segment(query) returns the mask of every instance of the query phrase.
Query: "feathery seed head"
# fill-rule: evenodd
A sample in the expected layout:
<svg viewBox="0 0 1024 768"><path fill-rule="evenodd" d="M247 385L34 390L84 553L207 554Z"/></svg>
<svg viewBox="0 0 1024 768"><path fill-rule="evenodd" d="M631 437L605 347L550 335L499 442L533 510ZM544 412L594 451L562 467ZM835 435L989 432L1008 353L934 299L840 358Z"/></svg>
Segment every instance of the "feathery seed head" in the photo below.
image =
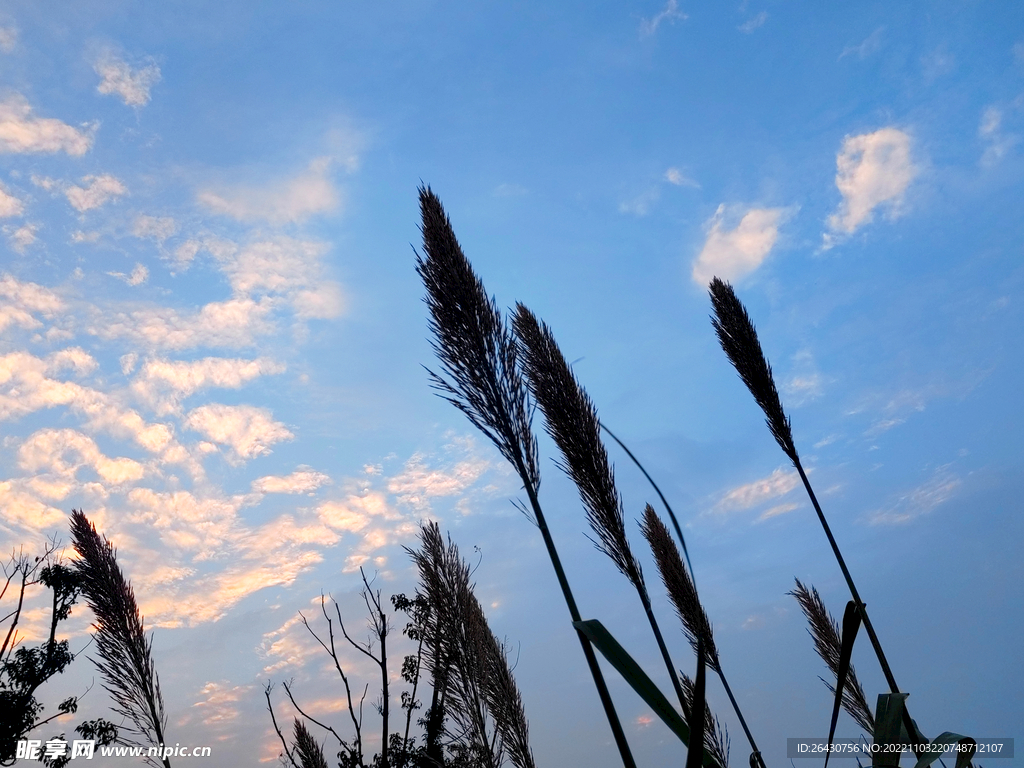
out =
<svg viewBox="0 0 1024 768"><path fill-rule="evenodd" d="M790 421L784 412L769 364L760 345L754 325L743 305L736 296L731 285L716 277L710 283L709 289L715 314L711 319L721 346L743 381L765 414L767 425L781 448L795 464L798 460L798 456L792 436Z"/></svg>
<svg viewBox="0 0 1024 768"><path fill-rule="evenodd" d="M597 547L610 557L622 573L642 592L646 592L641 567L632 552L626 535L621 499L615 487L614 474L600 435L600 424L595 407L567 364L548 326L538 321L532 312L521 303L517 303L513 326L519 344L523 367L531 393L545 416L546 430L559 447L563 458L558 464L577 485L587 513L589 523L598 537Z"/></svg>
<svg viewBox="0 0 1024 768"><path fill-rule="evenodd" d="M649 503L645 509L641 529L651 548L669 596L683 624L684 632L696 653L699 639L703 640L706 665L718 673L722 672L710 622L701 604L694 584L680 557L678 550L667 528Z"/></svg>
<svg viewBox="0 0 1024 768"><path fill-rule="evenodd" d="M460 410L492 441L535 491L539 485L537 449L531 426L531 410L527 401L527 390L518 371L516 343L495 301L487 296L484 286L461 249L440 200L428 186L419 189L424 256L417 255L417 269L427 290L426 302L431 314L429 325L434 337L432 344L448 379L428 371L435 389Z"/></svg>

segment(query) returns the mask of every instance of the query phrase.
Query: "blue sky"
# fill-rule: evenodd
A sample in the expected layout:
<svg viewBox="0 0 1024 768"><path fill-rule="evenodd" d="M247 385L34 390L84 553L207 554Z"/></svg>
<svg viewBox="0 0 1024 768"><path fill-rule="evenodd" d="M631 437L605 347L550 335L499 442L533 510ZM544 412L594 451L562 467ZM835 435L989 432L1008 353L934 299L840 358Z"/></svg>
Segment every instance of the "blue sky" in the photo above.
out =
<svg viewBox="0 0 1024 768"><path fill-rule="evenodd" d="M310 709L344 727L341 685L297 619L327 590L361 632L358 565L365 565L385 595L415 588L407 555L421 520L436 519L478 566L475 578L494 631L512 642L538 764L613 767L618 761L539 535L512 506L519 483L461 414L432 394L422 365L434 366L412 246L419 247L417 185L427 182L441 196L468 257L502 307L523 301L550 325L603 418L648 466L684 522L696 575L730 681L770 767L785 764L786 737L827 735L830 699L792 590L794 576L816 586L837 616L849 597L810 505L712 334L706 283L715 274L731 280L757 323L807 466L913 714L928 737L948 729L983 737L1017 737L1024 713L1020 688L1022 420L1020 401L1024 231L1024 6L1014 2L816 3L625 3L7 2L0 9L0 545L39 546L81 507L116 544L155 637L154 644L174 741L214 745L217 765L248 766L277 760L262 685L291 679ZM601 619L668 691L656 649L631 588L584 536L585 514L543 437L542 499L584 615ZM640 765L679 764L684 751L648 708L609 671L612 690ZM610 447L629 519L656 498L622 453ZM51 704L87 688L95 673L84 657L44 695ZM871 703L885 684L864 637L853 658ZM694 666L666 599L654 592L678 666ZM732 734L733 764L746 764L747 746L719 688L708 694ZM73 646L87 643L85 608L67 624ZM99 717L108 705L97 684L80 712ZM373 686L372 670L353 654L352 672ZM39 633L43 608L35 603L26 631ZM844 713L839 735L859 733Z"/></svg>

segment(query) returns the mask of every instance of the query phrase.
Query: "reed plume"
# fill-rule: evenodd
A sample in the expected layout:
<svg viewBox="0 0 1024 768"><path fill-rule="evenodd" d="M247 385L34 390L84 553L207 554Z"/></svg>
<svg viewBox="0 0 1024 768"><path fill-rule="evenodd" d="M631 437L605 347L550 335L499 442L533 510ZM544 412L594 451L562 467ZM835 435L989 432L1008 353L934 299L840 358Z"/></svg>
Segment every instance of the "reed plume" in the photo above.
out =
<svg viewBox="0 0 1024 768"><path fill-rule="evenodd" d="M730 741L727 729L723 725L707 704L705 704L705 722L707 726L705 730L704 748L721 768L728 768L728 761L730 749ZM691 715L695 693L695 682L684 672L680 672L682 680L682 685L686 702L683 714L687 722L691 723Z"/></svg>
<svg viewBox="0 0 1024 768"><path fill-rule="evenodd" d="M142 616L138 607L131 584L125 578L116 561L116 551L110 542L99 533L83 512L72 510L71 526L74 547L80 558L76 567L81 580L81 590L95 617L95 639L100 658L93 660L104 680L104 687L112 697L115 711L134 724L129 730L146 739L147 743L119 738L122 742L147 747L165 744L166 715L152 652L152 636L147 637ZM169 758L163 757L161 762L165 768L170 768ZM147 762L158 765L152 758L147 757Z"/></svg>
<svg viewBox="0 0 1024 768"><path fill-rule="evenodd" d="M445 684L446 707L459 729L457 737L467 743L481 764L495 768L501 765L506 755L516 768L534 768L534 760L529 745L528 725L519 691L508 663L505 648L490 630L484 613L470 583L470 570L454 544L445 545L436 523L429 523L421 529L421 549L408 550L419 570L422 594L431 608L427 624L426 661L434 669L446 669Z"/></svg>
<svg viewBox="0 0 1024 768"><path fill-rule="evenodd" d="M298 762L299 768L328 768L326 760L321 746L310 733L303 722L295 717L294 724L294 740L293 755Z"/></svg>
<svg viewBox="0 0 1024 768"><path fill-rule="evenodd" d="M808 631L814 642L815 650L829 668L834 679L838 677L841 651L840 626L825 606L816 589L812 586L810 590L796 578L796 589L788 593L796 598L809 624ZM851 663L847 673L842 699L842 706L867 734L873 735L875 727L873 715L867 703L865 695ZM822 679L822 681L835 696L835 684Z"/></svg>
<svg viewBox="0 0 1024 768"><path fill-rule="evenodd" d="M591 528L598 538L594 545L610 558L636 589L650 624L681 706L684 702L683 690L653 611L640 564L632 552L626 533L621 497L616 489L613 470L600 435L601 426L595 406L568 366L548 326L540 322L528 308L518 302L513 325L518 342L530 391L545 417L546 430L560 450L562 458L557 464L577 485Z"/></svg>
<svg viewBox="0 0 1024 768"><path fill-rule="evenodd" d="M432 344L447 378L428 370L435 389L482 431L515 468L525 487L534 521L540 531L573 622L582 620L537 496L540 480L536 443L532 431L532 408L520 372L517 345L493 298L488 298L482 283L462 251L439 198L427 187L419 188L424 256L417 255L417 269L427 290L426 302L431 314L429 325L434 337ZM625 768L636 767L592 645L582 632L576 631Z"/></svg>
<svg viewBox="0 0 1024 768"><path fill-rule="evenodd" d="M420 189L424 257L417 256L417 270L427 289L426 302L432 315L428 325L435 338L431 343L447 379L427 369L433 385L445 399L465 414L474 425L487 436L536 493L540 482L536 443L532 432L531 411L517 362L517 346L494 298L488 298L482 282L465 256L438 197L428 187Z"/></svg>
<svg viewBox="0 0 1024 768"><path fill-rule="evenodd" d="M792 437L790 422L784 412L772 374L771 368L763 352L753 324L745 308L736 296L731 285L715 277L708 286L715 314L711 319L722 347L739 375L764 413L770 430L781 448L791 460L798 473L843 574L884 675L892 693L900 691L851 575L802 465ZM908 733L916 733L908 712L904 708L903 721Z"/></svg>
<svg viewBox="0 0 1024 768"><path fill-rule="evenodd" d="M695 652L704 656L704 663L718 674L752 750L751 765L764 767L761 755L722 669L710 621L701 603L695 586L683 562L667 528L649 503L645 509L641 529L650 546L665 587L683 625L684 632Z"/></svg>

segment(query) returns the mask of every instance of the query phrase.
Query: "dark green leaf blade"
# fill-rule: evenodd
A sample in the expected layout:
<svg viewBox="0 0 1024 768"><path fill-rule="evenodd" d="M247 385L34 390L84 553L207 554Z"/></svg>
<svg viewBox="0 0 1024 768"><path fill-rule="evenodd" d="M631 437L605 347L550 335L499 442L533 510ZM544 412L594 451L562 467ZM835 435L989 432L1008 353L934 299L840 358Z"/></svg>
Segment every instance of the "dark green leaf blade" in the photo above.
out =
<svg viewBox="0 0 1024 768"><path fill-rule="evenodd" d="M825 761L825 768L827 767L845 689L851 661L853 646L860 627L861 615L856 602L852 600L847 604L843 620L839 665L837 671L837 682L835 688L835 699L831 718L827 751Z"/></svg>
<svg viewBox="0 0 1024 768"><path fill-rule="evenodd" d="M698 637L697 658L697 670L695 679L693 701L691 706L690 727L690 738L688 744L688 754L685 768L701 768L706 725L705 716L706 699L705 695L706 685L706 668L702 638Z"/></svg>
<svg viewBox="0 0 1024 768"><path fill-rule="evenodd" d="M583 633L659 717L677 736L685 745L690 743L690 729L684 720L645 672L602 624L598 619L573 622L574 628ZM703 754L702 764L707 768L721 768L706 750L702 750Z"/></svg>

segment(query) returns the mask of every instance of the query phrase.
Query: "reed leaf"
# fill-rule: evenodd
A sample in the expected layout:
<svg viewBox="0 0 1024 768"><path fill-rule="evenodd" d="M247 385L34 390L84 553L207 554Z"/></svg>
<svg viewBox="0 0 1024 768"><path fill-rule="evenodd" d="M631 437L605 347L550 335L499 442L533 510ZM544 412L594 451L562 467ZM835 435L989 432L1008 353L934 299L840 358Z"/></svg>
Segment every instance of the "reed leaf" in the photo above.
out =
<svg viewBox="0 0 1024 768"><path fill-rule="evenodd" d="M701 768L707 724L706 717L706 672L705 655L703 651L703 639L698 637L698 646L696 654L697 668L689 724L691 733L688 745L688 753L685 768Z"/></svg>
<svg viewBox="0 0 1024 768"><path fill-rule="evenodd" d="M152 637L146 635L143 618L137 604L133 590L116 561L116 551L110 542L99 533L83 512L72 510L71 529L74 547L80 558L76 566L81 582L82 593L95 616L95 638L99 659L93 659L104 681L104 687L112 697L115 711L134 724L134 729L119 728L119 734L126 730L132 731L145 739L145 743L118 737L121 742L146 747L165 744L166 715L152 652ZM170 768L169 758L165 757L161 761L165 768ZM157 764L151 757L146 761Z"/></svg>
<svg viewBox="0 0 1024 768"><path fill-rule="evenodd" d="M844 613L839 663L836 675L837 680L826 755L825 764L826 768L831 754L831 750L850 666L853 647L860 625L860 614L857 604L853 601L849 601Z"/></svg>

